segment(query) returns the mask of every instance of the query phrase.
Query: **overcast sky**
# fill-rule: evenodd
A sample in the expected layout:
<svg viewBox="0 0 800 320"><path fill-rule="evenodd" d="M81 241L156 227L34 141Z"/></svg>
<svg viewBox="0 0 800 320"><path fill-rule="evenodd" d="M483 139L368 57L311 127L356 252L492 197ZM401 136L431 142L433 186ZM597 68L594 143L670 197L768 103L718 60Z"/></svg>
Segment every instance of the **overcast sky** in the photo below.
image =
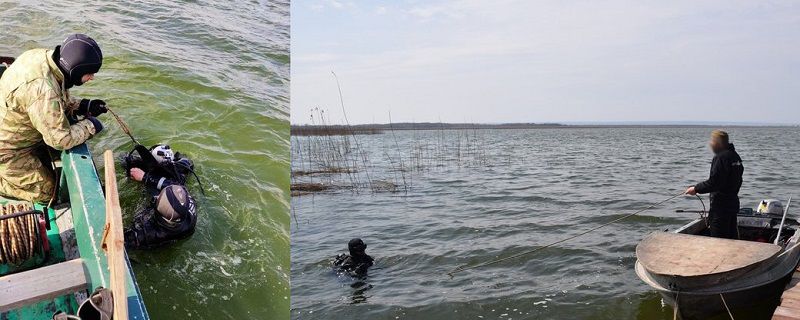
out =
<svg viewBox="0 0 800 320"><path fill-rule="evenodd" d="M333 71L340 77L349 123L388 123L390 111L393 122L415 121L476 122L485 123L524 122L694 121L800 123L800 1L622 1L404 0L384 1L292 0L291 123L310 123L311 108L323 108L332 122L344 123Z"/></svg>

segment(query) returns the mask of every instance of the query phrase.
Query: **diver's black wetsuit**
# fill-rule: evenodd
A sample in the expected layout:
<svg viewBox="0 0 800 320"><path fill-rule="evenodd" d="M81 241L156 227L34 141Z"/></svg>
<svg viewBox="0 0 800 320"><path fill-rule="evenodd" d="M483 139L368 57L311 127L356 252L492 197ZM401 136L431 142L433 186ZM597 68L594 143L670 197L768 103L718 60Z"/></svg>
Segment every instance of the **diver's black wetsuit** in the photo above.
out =
<svg viewBox="0 0 800 320"><path fill-rule="evenodd" d="M372 266L374 259L370 256L366 254L360 255L355 255L341 254L336 257L333 263L334 267L336 267L338 271L342 272L346 272L358 276L366 276L367 274L368 268Z"/></svg>
<svg viewBox="0 0 800 320"><path fill-rule="evenodd" d="M374 259L365 252L367 246L360 238L354 238L348 242L348 249L350 254L341 254L337 256L333 262L333 267L339 272L346 272L354 276L361 277L366 277L368 268L372 266Z"/></svg>
<svg viewBox="0 0 800 320"><path fill-rule="evenodd" d="M195 229L197 219L196 212L192 211L187 217L182 217L181 221L173 227L161 222L162 220L155 211L155 198L151 198L151 204L144 210L136 214L134 218L132 226L126 229L124 233L126 247L130 249L151 248L160 246L169 242L186 238L192 235ZM143 181L149 190L154 189L159 190L173 184L173 181L165 178L147 174Z"/></svg>
<svg viewBox="0 0 800 320"><path fill-rule="evenodd" d="M738 193L742 184L742 177L744 169L741 158L736 151L733 144L729 144L728 148L716 154L712 161L709 179L695 185L695 191L699 194L710 193L711 202L708 216L711 235L713 237L736 239L738 238L737 220L737 215L740 209L740 205Z"/></svg>
<svg viewBox="0 0 800 320"><path fill-rule="evenodd" d="M161 190L173 184L184 185L187 176L193 168L192 162L188 159L176 155L175 164L150 170L146 172L142 181L151 197L147 208L135 215L132 225L124 230L125 246L130 249L140 249L157 247L173 241L186 238L192 235L195 229L197 218L195 210L191 210L187 217L183 217L176 225L171 226L161 219L155 209L155 200ZM139 163L140 159L127 160L125 164L127 171L134 167L146 167ZM170 177L162 176L167 173Z"/></svg>

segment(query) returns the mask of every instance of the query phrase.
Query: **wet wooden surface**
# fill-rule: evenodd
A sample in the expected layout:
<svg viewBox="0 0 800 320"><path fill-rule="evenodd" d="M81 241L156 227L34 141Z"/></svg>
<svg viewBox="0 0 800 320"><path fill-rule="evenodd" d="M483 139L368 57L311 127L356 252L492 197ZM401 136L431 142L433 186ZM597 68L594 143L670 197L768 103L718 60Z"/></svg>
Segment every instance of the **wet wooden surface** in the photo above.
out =
<svg viewBox="0 0 800 320"><path fill-rule="evenodd" d="M0 277L0 313L37 302L51 299L69 293L86 289L87 281L84 271L83 264L80 259L76 259L32 270Z"/></svg>
<svg viewBox="0 0 800 320"><path fill-rule="evenodd" d="M773 319L785 320L796 319L800 319L800 270L796 270L789 283L786 287L781 298L779 306L776 309L773 315Z"/></svg>

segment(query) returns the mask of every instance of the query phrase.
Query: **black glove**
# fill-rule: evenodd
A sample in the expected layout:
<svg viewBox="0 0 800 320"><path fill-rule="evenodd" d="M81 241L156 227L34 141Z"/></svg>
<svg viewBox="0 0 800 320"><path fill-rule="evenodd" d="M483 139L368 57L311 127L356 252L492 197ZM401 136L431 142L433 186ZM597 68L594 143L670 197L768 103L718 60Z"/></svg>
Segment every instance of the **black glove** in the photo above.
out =
<svg viewBox="0 0 800 320"><path fill-rule="evenodd" d="M82 99L79 104L79 107L77 111L77 115L87 116L91 116L95 117L105 113L108 111L106 104L103 100L95 99Z"/></svg>

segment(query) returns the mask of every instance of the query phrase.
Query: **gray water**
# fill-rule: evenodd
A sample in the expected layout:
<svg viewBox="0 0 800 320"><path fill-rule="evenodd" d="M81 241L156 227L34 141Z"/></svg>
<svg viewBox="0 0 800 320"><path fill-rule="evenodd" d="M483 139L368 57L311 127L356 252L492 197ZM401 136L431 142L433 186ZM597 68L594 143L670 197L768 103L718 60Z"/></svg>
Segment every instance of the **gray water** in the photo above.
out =
<svg viewBox="0 0 800 320"><path fill-rule="evenodd" d="M413 158L412 145L447 140L455 141L457 133L408 131L356 137L368 156L371 180L383 180L401 185L397 192L370 192L368 188L346 189L293 197L292 206L297 222L292 227L292 318L301 319L672 319L672 309L634 274L635 244L650 232L676 228L698 217L694 214L674 213L675 209L701 209L697 198L681 198L619 223L539 253L449 277L445 274L454 268L526 251L599 225L662 200L707 177L712 156L705 145L711 128L684 128L596 128L505 130L472 132L485 152L435 161L422 170L406 170L398 177L400 158L407 167ZM741 196L743 206L755 207L760 199L800 196L800 128L729 128L732 139L746 166ZM364 282L333 273L329 266L332 256L346 251L346 242L352 237L363 237L376 263ZM316 181L343 185L354 179L346 176L315 176ZM314 166L306 151L304 161L293 151L294 170ZM309 146L311 137L293 137L293 146ZM403 175L411 188L402 188Z"/></svg>

